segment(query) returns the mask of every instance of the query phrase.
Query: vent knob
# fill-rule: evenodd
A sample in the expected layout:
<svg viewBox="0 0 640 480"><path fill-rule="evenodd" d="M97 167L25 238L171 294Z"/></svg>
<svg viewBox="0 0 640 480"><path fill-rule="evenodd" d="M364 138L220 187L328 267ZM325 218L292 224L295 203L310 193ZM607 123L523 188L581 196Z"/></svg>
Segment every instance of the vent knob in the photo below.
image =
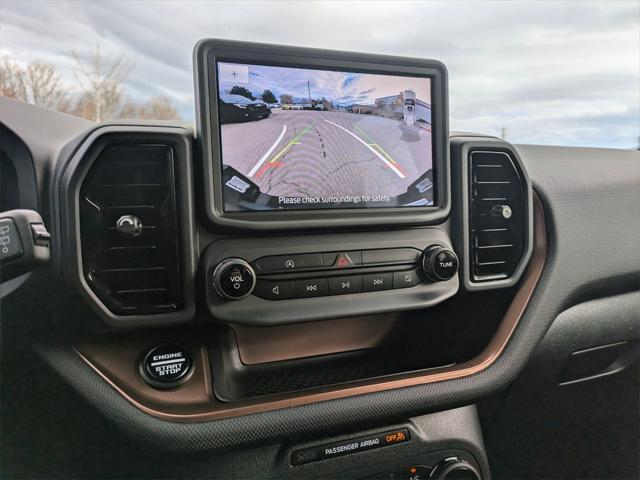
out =
<svg viewBox="0 0 640 480"><path fill-rule="evenodd" d="M230 300L240 300L250 295L255 287L256 281L256 275L252 267L246 261L236 258L229 258L219 263L216 267L213 273L213 285L216 292L223 298Z"/></svg>
<svg viewBox="0 0 640 480"><path fill-rule="evenodd" d="M498 217L502 217L503 219L507 220L511 218L513 214L513 212L510 206L506 205L494 205L491 210L491 214L494 216Z"/></svg>
<svg viewBox="0 0 640 480"><path fill-rule="evenodd" d="M143 227L142 222L137 216L133 215L124 215L117 219L116 225L117 231L126 235L134 237L138 236L142 231Z"/></svg>
<svg viewBox="0 0 640 480"><path fill-rule="evenodd" d="M433 281L445 281L454 277L458 269L458 258L453 251L441 245L431 245L423 252L422 259L422 265L423 271L427 278Z"/></svg>

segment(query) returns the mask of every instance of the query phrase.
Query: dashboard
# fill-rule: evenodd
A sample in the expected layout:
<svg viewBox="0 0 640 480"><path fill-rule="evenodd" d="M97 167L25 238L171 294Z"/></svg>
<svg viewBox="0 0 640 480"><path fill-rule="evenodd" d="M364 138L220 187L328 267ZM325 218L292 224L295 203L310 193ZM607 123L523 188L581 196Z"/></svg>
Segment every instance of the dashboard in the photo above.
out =
<svg viewBox="0 0 640 480"><path fill-rule="evenodd" d="M171 122L120 121L96 124L3 100L4 114L20 111L21 121L3 121L3 135L19 135L0 158L17 158L21 142L37 146L34 173L25 174L17 160L11 177L3 175L2 220L26 254L3 259L3 272L23 283L27 253L32 256L28 267L48 263L63 303L74 299L73 332L40 349L43 359L89 402L136 439L164 448L171 442L190 452L235 448L253 442L281 442L282 448L272 474L277 477L438 478L490 478L489 467L473 402L504 387L517 376L565 300L553 294L579 277L561 268L561 228L572 228L571 238L590 215L608 215L612 204L601 202L566 227L557 227L558 206L572 197L562 186L551 183L557 157L612 178L627 193L618 197L631 216L639 209L633 182L601 167L593 151L569 152L548 147L515 146L498 137L449 131L447 69L439 61L204 39L193 50L197 127ZM614 285L624 285L639 265L615 258L608 264L595 262L583 274L598 280L616 270ZM466 435L444 430L430 437L434 423L467 425ZM57 125L38 138L26 128L31 121ZM628 253L631 247L612 234L606 237L610 249ZM626 166L638 161L637 151L617 155ZM584 257L598 250L600 243L585 239ZM40 211L42 218L26 217L18 208ZM34 199L30 204L16 200L21 195Z"/></svg>

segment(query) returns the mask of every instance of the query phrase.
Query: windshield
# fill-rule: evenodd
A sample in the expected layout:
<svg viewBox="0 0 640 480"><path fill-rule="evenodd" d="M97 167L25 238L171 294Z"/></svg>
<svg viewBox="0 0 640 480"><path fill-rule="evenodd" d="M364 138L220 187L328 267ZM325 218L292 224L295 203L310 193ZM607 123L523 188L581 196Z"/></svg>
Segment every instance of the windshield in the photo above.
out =
<svg viewBox="0 0 640 480"><path fill-rule="evenodd" d="M195 112L192 61L193 46L200 38L217 38L438 59L449 69L450 129L494 135L515 143L638 148L640 124L640 1L494 2L299 2L67 1L1 1L0 6L0 94L98 121L120 118L176 119L194 123Z"/></svg>

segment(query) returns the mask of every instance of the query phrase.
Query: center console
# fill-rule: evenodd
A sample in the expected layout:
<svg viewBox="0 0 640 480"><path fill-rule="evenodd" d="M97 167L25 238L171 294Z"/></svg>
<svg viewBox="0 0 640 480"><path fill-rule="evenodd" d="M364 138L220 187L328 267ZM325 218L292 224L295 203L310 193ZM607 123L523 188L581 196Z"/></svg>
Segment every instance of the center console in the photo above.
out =
<svg viewBox="0 0 640 480"><path fill-rule="evenodd" d="M111 329L79 339L73 347L81 360L135 407L153 417L183 423L209 422L388 392L469 377L490 368L507 345L541 273L545 256L544 217L516 148L500 139L449 133L448 123L447 72L442 63L426 60L209 40L199 43L194 52L198 127L195 133L181 125L100 124L69 146L55 176L56 195L53 203L59 218L53 245L60 270ZM452 454L421 457L405 465L376 472L377 478L421 478L425 471L434 478L478 478L484 466L462 448L450 448ZM371 447L387 440L388 431L375 431L373 436L349 436L347 444L335 439L320 444L322 452L346 452L356 444ZM316 446L291 446L290 468L303 471ZM452 472L470 472L467 477L451 476Z"/></svg>

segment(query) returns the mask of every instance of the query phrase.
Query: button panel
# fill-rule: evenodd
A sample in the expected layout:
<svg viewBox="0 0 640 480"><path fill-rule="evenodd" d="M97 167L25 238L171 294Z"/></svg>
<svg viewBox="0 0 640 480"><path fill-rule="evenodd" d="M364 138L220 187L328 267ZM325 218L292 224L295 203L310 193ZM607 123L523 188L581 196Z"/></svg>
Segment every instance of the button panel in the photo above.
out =
<svg viewBox="0 0 640 480"><path fill-rule="evenodd" d="M284 255L272 255L259 258L251 263L258 275L291 273L292 272L323 270L338 270L350 268L395 265L418 265L422 251L414 248L393 248L389 249L360 250Z"/></svg>
<svg viewBox="0 0 640 480"><path fill-rule="evenodd" d="M259 277L253 295L268 300L282 300L298 298L310 298L331 295L344 295L414 287L422 282L423 277L418 267L422 251L414 248L391 248L387 249L358 250L267 256L255 260L252 265ZM340 276L340 270L345 270L344 274ZM386 271L378 271L383 267Z"/></svg>
<svg viewBox="0 0 640 480"><path fill-rule="evenodd" d="M451 242L446 229L425 226L421 228L372 231L307 233L298 235L276 236L266 235L258 237L240 236L218 239L211 243L202 254L202 271L212 272L219 263L229 258L243 258L254 270L257 287L240 301L230 301L208 285L206 291L207 308L217 321L258 326L268 326L395 311L400 311L434 306L455 294L459 287L458 274L448 281L438 281L428 278L422 268L422 252L435 245L451 249ZM320 254L322 267L286 270L278 263L283 270L266 272L255 267L269 257L287 257ZM390 290L366 292L360 289L360 276L390 272L394 274ZM321 287L317 297L307 297L307 292L299 292L294 283L303 280L316 280L322 278L327 280L327 292L323 293ZM407 272L419 269L418 284L409 286L412 282L399 277L395 272ZM385 256L374 259L381 264L362 264L362 254L371 262L371 251L384 252ZM272 289L278 285L267 282L287 282L287 294L274 294ZM350 261L337 262L340 253L348 255ZM405 251L420 260L411 263ZM343 286L339 278L343 278L348 285Z"/></svg>
<svg viewBox="0 0 640 480"><path fill-rule="evenodd" d="M312 278L297 280L280 280L258 279L253 295L269 300L283 300L297 298L310 298L331 295L339 295L409 288L419 285L424 279L418 270L414 270L382 272L376 273Z"/></svg>

